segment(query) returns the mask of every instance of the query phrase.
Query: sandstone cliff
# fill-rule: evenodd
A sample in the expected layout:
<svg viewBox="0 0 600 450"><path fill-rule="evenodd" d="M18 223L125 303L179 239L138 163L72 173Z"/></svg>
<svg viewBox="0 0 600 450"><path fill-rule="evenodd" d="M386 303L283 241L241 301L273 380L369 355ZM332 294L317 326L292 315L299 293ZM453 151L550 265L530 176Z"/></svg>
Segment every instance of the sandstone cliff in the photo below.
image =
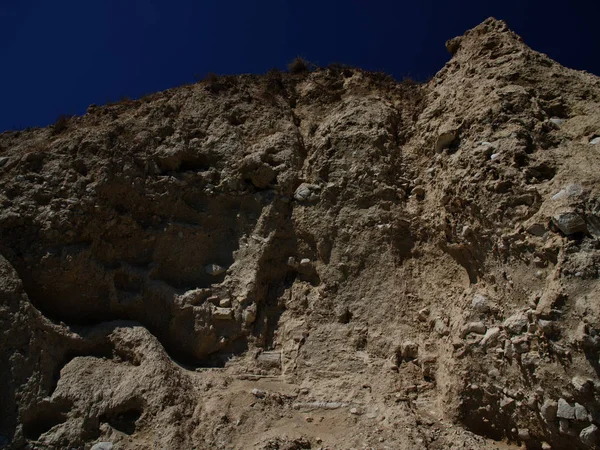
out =
<svg viewBox="0 0 600 450"><path fill-rule="evenodd" d="M0 448L201 449L389 448L393 449L596 448L600 418L600 288L600 77L566 68L527 47L503 22L491 19L446 44L453 58L427 85L399 83L386 76L345 67L332 67L307 73L220 77L128 102L89 108L85 116L66 119L48 128L0 134Z"/></svg>

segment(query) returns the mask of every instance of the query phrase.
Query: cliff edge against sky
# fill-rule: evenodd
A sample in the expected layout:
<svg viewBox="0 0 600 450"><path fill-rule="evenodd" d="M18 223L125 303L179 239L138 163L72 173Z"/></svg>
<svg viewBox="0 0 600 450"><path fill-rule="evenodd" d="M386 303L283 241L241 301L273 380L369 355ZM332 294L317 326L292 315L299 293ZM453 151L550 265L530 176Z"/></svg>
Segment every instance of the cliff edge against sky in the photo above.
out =
<svg viewBox="0 0 600 450"><path fill-rule="evenodd" d="M340 65L308 72L216 77L133 101L90 107L85 115L59 121L53 127L0 134L0 448L171 449L185 448L328 449L368 448L423 449L597 448L600 417L600 305L600 77L566 68L527 47L502 21L491 19L446 44L453 57L428 84L399 83L386 76Z"/></svg>

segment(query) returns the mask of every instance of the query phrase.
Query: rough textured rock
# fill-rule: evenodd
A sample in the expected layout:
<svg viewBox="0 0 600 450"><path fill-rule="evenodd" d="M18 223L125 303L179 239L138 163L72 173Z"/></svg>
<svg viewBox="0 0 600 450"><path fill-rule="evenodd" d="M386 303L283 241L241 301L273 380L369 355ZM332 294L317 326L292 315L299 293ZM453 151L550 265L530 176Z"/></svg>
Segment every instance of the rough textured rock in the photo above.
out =
<svg viewBox="0 0 600 450"><path fill-rule="evenodd" d="M595 447L597 444L597 435L598 427L593 424L581 430L580 437L581 441L585 444L591 447Z"/></svg>
<svg viewBox="0 0 600 450"><path fill-rule="evenodd" d="M571 235L577 233L586 231L586 224L582 217L575 212L568 211L566 212L562 212L555 215L552 218L553 223L566 235Z"/></svg>
<svg viewBox="0 0 600 450"><path fill-rule="evenodd" d="M400 448L404 449L589 448L597 445L600 339L600 163L594 143L600 133L600 78L568 69L529 48L500 21L490 19L446 44L453 57L427 84L398 83L387 76L339 66L298 74L222 77L117 104L93 107L55 127L3 133L0 142L0 446L11 448L89 448L102 442L116 450L156 448Z"/></svg>
<svg viewBox="0 0 600 450"><path fill-rule="evenodd" d="M112 443L110 442L101 442L94 444L91 449L92 450L113 450L114 447Z"/></svg>
<svg viewBox="0 0 600 450"><path fill-rule="evenodd" d="M566 400L561 398L558 402L557 417L561 419L576 419L576 412L575 407L569 404Z"/></svg>

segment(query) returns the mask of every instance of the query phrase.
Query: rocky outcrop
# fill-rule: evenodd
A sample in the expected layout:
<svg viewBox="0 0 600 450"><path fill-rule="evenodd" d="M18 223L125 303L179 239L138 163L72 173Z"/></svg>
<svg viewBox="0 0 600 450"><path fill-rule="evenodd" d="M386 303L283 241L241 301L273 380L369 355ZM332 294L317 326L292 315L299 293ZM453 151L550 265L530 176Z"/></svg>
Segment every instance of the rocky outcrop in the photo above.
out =
<svg viewBox="0 0 600 450"><path fill-rule="evenodd" d="M447 448L457 443L470 448L493 448L497 444L535 448L594 448L598 443L598 404L600 215L599 189L600 79L568 69L527 47L503 22L490 19L447 44L453 57L427 85L399 83L386 76L338 65L309 73L222 77L123 103L96 107L55 127L0 134L0 304L1 354L0 448L273 448Z"/></svg>

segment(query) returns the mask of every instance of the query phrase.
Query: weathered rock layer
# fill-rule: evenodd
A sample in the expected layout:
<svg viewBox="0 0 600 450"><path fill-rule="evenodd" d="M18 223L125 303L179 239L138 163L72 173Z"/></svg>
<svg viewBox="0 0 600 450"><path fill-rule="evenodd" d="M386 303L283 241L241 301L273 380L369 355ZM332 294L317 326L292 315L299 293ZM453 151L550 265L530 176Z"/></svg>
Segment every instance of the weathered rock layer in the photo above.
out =
<svg viewBox="0 0 600 450"><path fill-rule="evenodd" d="M600 288L600 78L564 67L527 47L503 22L491 19L446 44L453 57L428 84L399 83L383 75L337 66L306 73L214 78L133 101L99 107L48 128L1 134L0 144L0 448L92 448L180 448L447 448L464 445L470 448L596 448L600 418Z"/></svg>

